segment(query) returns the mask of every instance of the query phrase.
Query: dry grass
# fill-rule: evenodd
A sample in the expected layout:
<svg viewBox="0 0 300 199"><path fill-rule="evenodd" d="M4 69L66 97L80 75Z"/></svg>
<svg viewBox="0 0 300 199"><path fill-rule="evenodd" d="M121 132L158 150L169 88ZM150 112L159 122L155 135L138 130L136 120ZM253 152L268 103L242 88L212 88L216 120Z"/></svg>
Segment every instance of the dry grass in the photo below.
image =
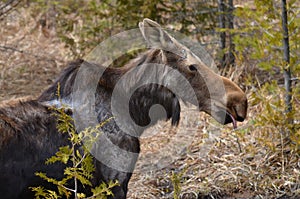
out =
<svg viewBox="0 0 300 199"><path fill-rule="evenodd" d="M28 9L21 8L11 13L0 22L1 29L0 30L0 100L8 99L28 95L38 95L47 86L51 84L61 69L67 59L67 51L62 43L54 35L49 37L44 34L45 30L42 30L37 19L32 18Z"/></svg>
<svg viewBox="0 0 300 199"><path fill-rule="evenodd" d="M249 108L249 119L239 126L238 130L232 130L230 125L224 127L218 124L204 114L200 114L192 107L184 107L181 122L178 128L171 128L169 123L162 122L147 131L141 140L142 144L142 152L135 171L129 185L128 198L173 198L173 186L170 178L172 172L182 173L181 190L181 198L289 198L300 198L300 168L299 155L278 135L273 135L271 126L267 131L253 125L252 120L265 108L260 104ZM5 28L0 28L0 101L28 95L37 96L46 87L51 84L66 62L72 58L68 56L68 52L54 34L45 34L48 30L44 30L39 26L38 19L31 17L27 10L22 8L0 21L0 26ZM233 79L240 75L240 71L232 71ZM249 97L252 91L248 90Z"/></svg>
<svg viewBox="0 0 300 199"><path fill-rule="evenodd" d="M260 128L251 127L249 119L236 130L232 130L231 126L223 127L218 125L212 120L207 120L207 115L202 115L199 119L204 122L196 127L197 131L186 151L171 164L164 168L153 171L139 173L135 173L130 183L129 194L130 198L173 198L173 186L170 179L172 171L179 172L184 172L181 184L182 188L181 193L181 198L269 198L296 198L300 197L300 171L299 154L291 150L286 143L270 134L270 144L278 146L272 151L265 145L266 141L259 141L267 137L261 134ZM250 119L259 111L255 107L250 109ZM211 140L207 139L203 136L203 132L215 135ZM151 145L162 142L160 138L158 140L152 139ZM146 147L142 145L142 154L148 152ZM148 164L144 159L138 164ZM183 123L180 123L182 130L185 128ZM190 117L186 115L183 117L194 118L194 116Z"/></svg>

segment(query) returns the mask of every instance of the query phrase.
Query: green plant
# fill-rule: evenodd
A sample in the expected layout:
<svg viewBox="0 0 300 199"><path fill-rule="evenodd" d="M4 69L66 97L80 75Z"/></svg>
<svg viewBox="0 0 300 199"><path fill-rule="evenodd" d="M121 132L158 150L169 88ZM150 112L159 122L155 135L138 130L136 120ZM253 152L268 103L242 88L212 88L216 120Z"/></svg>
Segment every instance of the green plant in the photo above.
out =
<svg viewBox="0 0 300 199"><path fill-rule="evenodd" d="M255 0L251 5L239 7L235 9L234 13L238 21L239 29L232 30L235 34L234 41L238 54L236 55L241 61L250 60L256 63L260 68L274 74L278 68L284 67L283 58L282 39L283 37L281 19L281 2L278 0ZM299 13L299 4L294 0L288 2L288 27L290 31L290 44L291 58L290 65L293 72L295 74L300 71L300 67L297 63L300 45L299 44L300 35L299 24L300 20L297 16Z"/></svg>
<svg viewBox="0 0 300 199"><path fill-rule="evenodd" d="M131 0L127 1L123 0L118 1L110 0L68 0L64 1L54 0L45 1L41 0L29 0L33 17L43 21L45 26L51 26L55 27L55 31L59 37L65 44L67 48L71 50L71 56L76 58L83 57L105 39L119 32L133 28L137 28L140 21L144 18L149 18L154 20L166 27L167 25L173 29L178 30L187 35L192 35L199 40L202 40L201 36L212 30L216 23L215 10L217 6L215 0L206 3L200 2L187 2L182 0L176 1L148 0L141 1Z"/></svg>
<svg viewBox="0 0 300 199"><path fill-rule="evenodd" d="M184 173L185 174L187 170L187 168L186 168L179 172L176 172L172 171L171 176L171 182L173 186L173 197L174 199L178 199L180 198L181 190L181 186L183 185L181 185Z"/></svg>
<svg viewBox="0 0 300 199"><path fill-rule="evenodd" d="M92 187L91 179L93 178L93 173L95 169L92 156L90 154L88 149L92 147L92 145L101 133L100 128L108 122L111 118L104 121L94 127L89 127L82 131L77 133L74 126L74 122L72 117L66 113L67 106L64 105L60 108L53 108L54 115L57 119L57 128L60 133L68 134L68 138L70 142L70 145L60 147L56 154L46 160L45 164L53 164L57 162L61 162L66 166L64 170L64 177L60 180L54 178L48 177L46 173L37 172L36 175L50 183L57 186L58 192L51 190L44 189L43 187L31 187L31 190L35 192L35 196L37 199L42 198L58 198L65 195L68 199L73 193L75 199L84 198L99 198L103 199L110 195L113 195L111 189L120 184L116 181L111 181L106 184L105 181L95 188L91 188L92 196L87 196L83 193L80 193L78 189L80 185ZM58 92L60 89L59 84L58 86ZM84 140L84 146L82 145ZM72 187L69 186L70 183ZM60 100L59 93L58 94Z"/></svg>
<svg viewBox="0 0 300 199"><path fill-rule="evenodd" d="M299 108L299 90L295 81L292 84L292 93L284 93L283 76L284 69L291 68L292 79L299 79L300 74L299 53L300 46L299 43L300 36L299 27L299 4L296 0L289 1L287 6L288 20L288 28L290 31L289 39L290 49L290 63L287 65L284 60L283 45L282 15L281 1L277 0L267 1L269 0L254 0L252 4L246 5L236 8L234 12L239 24L239 29L232 30L235 34L234 40L237 54L236 55L243 65L252 65L250 68L248 78L250 81L249 87L255 88L251 95L252 105L259 105L262 109L253 121L257 127L261 128L261 132L266 136L273 137L283 136L283 138L289 137L293 146L299 147L300 140L299 131L299 115L297 111ZM284 99L287 94L292 94L292 100L291 104L294 109L290 112L286 111L287 104L285 103ZM276 144L270 140L270 145L276 146ZM257 68L253 72L253 67Z"/></svg>
<svg viewBox="0 0 300 199"><path fill-rule="evenodd" d="M262 137L261 141L267 142L265 144L269 146L270 149L275 149L277 144L276 140L286 139L291 141L291 147L295 150L300 152L300 126L299 121L300 115L299 111L300 106L299 101L297 102L300 98L299 88L295 88L292 93L293 99L292 103L294 108L291 112L287 113L285 109L284 92L284 88L278 86L276 81L272 81L274 82L264 84L260 89L255 92L253 92L251 96L252 106L260 106L261 112L256 116L254 120L254 126L261 129ZM294 122L290 123L289 118L294 118Z"/></svg>

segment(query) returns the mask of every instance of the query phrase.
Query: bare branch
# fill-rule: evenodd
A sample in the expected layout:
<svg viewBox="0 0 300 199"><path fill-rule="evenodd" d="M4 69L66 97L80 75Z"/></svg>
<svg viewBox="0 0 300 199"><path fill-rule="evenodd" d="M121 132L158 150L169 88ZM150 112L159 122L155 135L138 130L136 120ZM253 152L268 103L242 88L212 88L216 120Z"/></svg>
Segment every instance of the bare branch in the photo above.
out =
<svg viewBox="0 0 300 199"><path fill-rule="evenodd" d="M37 59L41 59L47 61L58 61L63 62L65 61L60 59L54 58L49 58L48 54L47 57L45 54L45 56L33 54L34 53L26 52L26 51L15 48L16 47L6 46L0 45L0 51L13 51L24 54L34 57Z"/></svg>
<svg viewBox="0 0 300 199"><path fill-rule="evenodd" d="M1 6L1 5L0 3L1 8L0 6L0 20L4 18L7 14L15 8L17 7L17 5L22 1L20 0L10 0Z"/></svg>

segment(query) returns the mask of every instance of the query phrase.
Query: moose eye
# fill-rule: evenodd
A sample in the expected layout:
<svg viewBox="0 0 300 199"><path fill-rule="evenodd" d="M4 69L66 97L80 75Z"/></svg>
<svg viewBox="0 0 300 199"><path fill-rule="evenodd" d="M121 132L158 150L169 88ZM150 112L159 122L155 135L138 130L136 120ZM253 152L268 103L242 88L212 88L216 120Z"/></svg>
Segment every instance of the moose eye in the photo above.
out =
<svg viewBox="0 0 300 199"><path fill-rule="evenodd" d="M188 67L190 71L197 71L197 69L196 65L192 64L193 65L189 65Z"/></svg>

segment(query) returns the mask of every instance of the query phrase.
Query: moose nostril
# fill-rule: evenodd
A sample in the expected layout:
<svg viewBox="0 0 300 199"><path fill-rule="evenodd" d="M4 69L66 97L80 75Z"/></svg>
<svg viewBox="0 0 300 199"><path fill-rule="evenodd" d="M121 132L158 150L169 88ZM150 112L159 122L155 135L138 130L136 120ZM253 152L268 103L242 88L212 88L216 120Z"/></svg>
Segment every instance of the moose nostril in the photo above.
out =
<svg viewBox="0 0 300 199"><path fill-rule="evenodd" d="M237 116L237 121L243 122L245 119L245 118L238 115Z"/></svg>
<svg viewBox="0 0 300 199"><path fill-rule="evenodd" d="M236 120L240 122L243 122L245 119L245 114L241 110L239 106L233 108L236 116Z"/></svg>

